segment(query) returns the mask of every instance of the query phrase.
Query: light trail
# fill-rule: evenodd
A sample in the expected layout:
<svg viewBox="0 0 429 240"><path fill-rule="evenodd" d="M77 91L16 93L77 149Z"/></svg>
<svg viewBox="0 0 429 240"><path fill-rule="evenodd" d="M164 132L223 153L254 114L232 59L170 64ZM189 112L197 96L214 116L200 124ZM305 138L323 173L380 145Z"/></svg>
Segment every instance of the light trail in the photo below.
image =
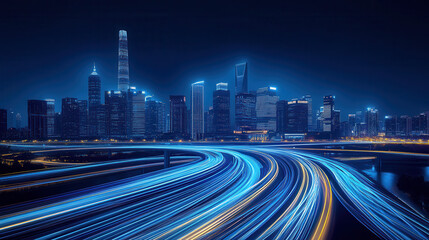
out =
<svg viewBox="0 0 429 240"><path fill-rule="evenodd" d="M204 158L173 157L172 160L182 164L169 168L82 188L77 191L55 194L50 197L7 206L0 208L0 238L16 238L64 239L75 238L110 239L318 239L326 239L333 227L334 198L338 199L350 213L377 236L386 239L429 239L429 221L350 166L340 162L308 153L289 150L277 147L219 146L166 145L148 146L131 145L120 147L109 147L116 150L125 149L165 149L199 153ZM66 182L92 177L101 179L108 174L160 165L160 158L147 158L109 161L5 176L0 176L0 193L12 193L23 188L42 188L47 185L60 185ZM78 147L78 151L98 149L90 147L86 148ZM51 148L46 151L61 151Z"/></svg>

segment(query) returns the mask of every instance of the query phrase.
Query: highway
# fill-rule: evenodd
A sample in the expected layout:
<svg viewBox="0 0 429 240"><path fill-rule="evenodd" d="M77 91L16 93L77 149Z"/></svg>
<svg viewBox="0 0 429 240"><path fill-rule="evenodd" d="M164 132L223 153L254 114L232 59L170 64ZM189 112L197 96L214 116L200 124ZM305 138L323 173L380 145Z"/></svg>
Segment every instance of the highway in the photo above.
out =
<svg viewBox="0 0 429 240"><path fill-rule="evenodd" d="M3 204L0 208L0 238L17 239L68 239L72 238L113 239L325 239L330 237L330 232L335 231L335 202L340 203L354 218L375 235L384 239L429 239L429 219L419 213L352 167L341 162L316 155L310 152L283 148L279 146L205 145L132 145L109 148L178 150L197 154L204 157L186 156L172 157L172 167L88 186L84 185L73 190L12 204ZM152 157L109 161L60 167L16 174L0 176L0 193L9 194L27 189L37 189L66 182L83 181L88 178L104 179L109 174L149 167L162 164L162 157ZM46 151L62 151L52 148ZM88 146L88 150L95 146Z"/></svg>

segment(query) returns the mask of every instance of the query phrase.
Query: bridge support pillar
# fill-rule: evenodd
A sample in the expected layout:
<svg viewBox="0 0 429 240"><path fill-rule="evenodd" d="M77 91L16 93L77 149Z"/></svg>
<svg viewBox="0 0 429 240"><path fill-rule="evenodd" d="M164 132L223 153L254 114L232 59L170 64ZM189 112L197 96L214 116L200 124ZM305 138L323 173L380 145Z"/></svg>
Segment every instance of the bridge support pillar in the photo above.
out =
<svg viewBox="0 0 429 240"><path fill-rule="evenodd" d="M374 160L374 164L376 172L381 172L382 162L381 156L377 155L375 159Z"/></svg>

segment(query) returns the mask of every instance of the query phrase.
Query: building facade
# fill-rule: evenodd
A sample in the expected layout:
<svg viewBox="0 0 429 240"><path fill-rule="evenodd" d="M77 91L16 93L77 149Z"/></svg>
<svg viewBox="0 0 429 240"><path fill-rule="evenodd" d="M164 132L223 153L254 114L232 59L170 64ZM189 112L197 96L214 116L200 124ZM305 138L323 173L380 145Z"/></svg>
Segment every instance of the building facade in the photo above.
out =
<svg viewBox="0 0 429 240"><path fill-rule="evenodd" d="M287 132L290 133L307 133L308 131L308 101L295 99L295 100L288 101L287 114Z"/></svg>
<svg viewBox="0 0 429 240"><path fill-rule="evenodd" d="M219 83L216 85L216 89L213 93L213 129L214 133L221 135L223 134L227 134L231 132L230 115L231 110L230 105L230 92L228 89L228 83Z"/></svg>
<svg viewBox="0 0 429 240"><path fill-rule="evenodd" d="M88 101L86 100L78 100L79 112L79 136L82 140L82 138L87 138L88 136Z"/></svg>
<svg viewBox="0 0 429 240"><path fill-rule="evenodd" d="M148 137L155 138L159 137L160 135L164 133L165 129L165 105L163 102L157 101L150 96L146 97L145 110L145 114L146 118L145 122L146 134Z"/></svg>
<svg viewBox="0 0 429 240"><path fill-rule="evenodd" d="M335 97L331 95L327 96L324 96L323 101L323 112L322 116L323 120L323 132L332 132L333 127L333 123L334 107L334 99Z"/></svg>
<svg viewBox="0 0 429 240"><path fill-rule="evenodd" d="M288 118L288 101L286 100L279 100L276 104L276 132L280 134L283 134L287 132Z"/></svg>
<svg viewBox="0 0 429 240"><path fill-rule="evenodd" d="M313 108L312 99L311 95L308 94L304 96L303 95L302 100L309 102L308 103L308 127L307 127L309 132L316 130L314 128L313 116L313 113L312 106Z"/></svg>
<svg viewBox="0 0 429 240"><path fill-rule="evenodd" d="M192 84L191 89L191 124L191 136L193 140L201 140L204 136L204 85L204 81L200 81Z"/></svg>
<svg viewBox="0 0 429 240"><path fill-rule="evenodd" d="M132 117L132 137L136 138L140 138L144 137L145 133L145 92L143 91L138 91L134 89L131 89L130 95L131 93Z"/></svg>
<svg viewBox="0 0 429 240"><path fill-rule="evenodd" d="M128 95L126 91L105 91L105 106L106 128L106 137L111 138L125 139L129 137L129 133L128 124L129 121L128 116Z"/></svg>
<svg viewBox="0 0 429 240"><path fill-rule="evenodd" d="M130 83L129 76L129 71L128 52L128 48L127 31L123 30L119 30L119 42L118 63L118 90L121 91L128 91Z"/></svg>
<svg viewBox="0 0 429 240"><path fill-rule="evenodd" d="M410 117L406 115L403 115L398 118L398 128L397 135L400 136L409 136L411 132L412 126L412 121L411 117Z"/></svg>
<svg viewBox="0 0 429 240"><path fill-rule="evenodd" d="M7 129L7 120L8 120L7 116L8 114L6 109L0 109L0 138L3 139L6 137Z"/></svg>
<svg viewBox="0 0 429 240"><path fill-rule="evenodd" d="M248 93L248 75L247 62L243 62L235 65L235 84L236 90L235 94Z"/></svg>
<svg viewBox="0 0 429 240"><path fill-rule="evenodd" d="M62 138L65 139L76 139L80 138L80 112L78 100L75 98L63 98L62 101L62 109L61 113L62 119Z"/></svg>
<svg viewBox="0 0 429 240"><path fill-rule="evenodd" d="M99 106L101 105L101 80L97 72L96 71L95 65L94 64L93 70L89 77L88 78L88 136L92 138L96 137L100 137L99 132L99 126L97 118Z"/></svg>
<svg viewBox="0 0 429 240"><path fill-rule="evenodd" d="M365 116L366 132L365 136L374 137L372 136L377 136L379 132L379 113L377 109L368 107L365 113Z"/></svg>
<svg viewBox="0 0 429 240"><path fill-rule="evenodd" d="M389 116L385 116L385 132L386 136L390 137L397 136L398 132L398 121L397 116L387 115Z"/></svg>
<svg viewBox="0 0 429 240"><path fill-rule="evenodd" d="M256 94L252 93L240 93L235 96L235 118L236 130L243 131L256 130L256 124L257 120L256 115Z"/></svg>
<svg viewBox="0 0 429 240"><path fill-rule="evenodd" d="M52 138L55 137L55 100L53 99L48 99L44 100L47 102L47 136L48 138Z"/></svg>
<svg viewBox="0 0 429 240"><path fill-rule="evenodd" d="M186 135L187 135L187 115L186 98L185 96L177 95L171 95L170 98L170 133L178 137L182 137Z"/></svg>
<svg viewBox="0 0 429 240"><path fill-rule="evenodd" d="M276 130L276 104L279 100L279 96L277 96L277 89L274 87L266 87L257 89L256 102L255 110L256 112L257 123L256 130L265 130L273 132L277 131Z"/></svg>
<svg viewBox="0 0 429 240"><path fill-rule="evenodd" d="M42 140L47 138L47 102L43 100L28 100L27 111L28 109L28 116L29 138L31 139Z"/></svg>

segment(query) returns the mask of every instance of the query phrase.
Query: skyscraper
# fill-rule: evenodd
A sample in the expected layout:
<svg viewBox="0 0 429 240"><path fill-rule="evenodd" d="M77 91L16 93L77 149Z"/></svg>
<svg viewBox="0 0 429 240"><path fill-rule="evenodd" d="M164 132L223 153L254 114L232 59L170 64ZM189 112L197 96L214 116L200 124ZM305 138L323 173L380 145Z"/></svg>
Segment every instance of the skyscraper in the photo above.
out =
<svg viewBox="0 0 429 240"><path fill-rule="evenodd" d="M178 95L180 96L170 96L170 132L178 137L182 137L186 135L187 133L187 115L186 98L187 97L183 96Z"/></svg>
<svg viewBox="0 0 429 240"><path fill-rule="evenodd" d="M267 130L272 132L276 131L276 104L279 100L279 96L277 96L277 89L274 87L264 87L257 90L256 102L256 106L257 130Z"/></svg>
<svg viewBox="0 0 429 240"><path fill-rule="evenodd" d="M0 138L4 138L6 137L7 129L7 110L5 109L0 109Z"/></svg>
<svg viewBox="0 0 429 240"><path fill-rule="evenodd" d="M356 118L356 114L349 114L348 117L348 123L347 136L357 136L357 129Z"/></svg>
<svg viewBox="0 0 429 240"><path fill-rule="evenodd" d="M128 91L129 87L129 72L128 53L128 49L127 32L124 30L120 30L119 33L119 44L118 65L118 90L121 91Z"/></svg>
<svg viewBox="0 0 429 240"><path fill-rule="evenodd" d="M320 109L316 112L316 131L319 132L323 132L323 106L322 106L318 108Z"/></svg>
<svg viewBox="0 0 429 240"><path fill-rule="evenodd" d="M395 136L397 135L398 125L397 116L396 116L389 115L385 116L385 132L386 136Z"/></svg>
<svg viewBox="0 0 429 240"><path fill-rule="evenodd" d="M61 114L62 118L62 137L66 139L78 139L80 136L80 114L78 100L75 98L63 98L62 101L62 110Z"/></svg>
<svg viewBox="0 0 429 240"><path fill-rule="evenodd" d="M130 95L131 93L132 109L132 136L135 137L143 137L145 133L145 92L143 91L138 91L134 89L131 89Z"/></svg>
<svg viewBox="0 0 429 240"><path fill-rule="evenodd" d="M236 130L242 131L255 130L256 128L256 93L240 93L235 96L235 118Z"/></svg>
<svg viewBox="0 0 429 240"><path fill-rule="evenodd" d="M166 133L166 127L165 129L166 121L166 114L165 103L161 101L157 101L157 111L158 115L157 128L158 132L162 134L162 133Z"/></svg>
<svg viewBox="0 0 429 240"><path fill-rule="evenodd" d="M204 131L207 137L207 134L213 134L215 133L214 124L214 113L213 106L210 106L208 111L205 112L204 117L204 121L205 125L204 127Z"/></svg>
<svg viewBox="0 0 429 240"><path fill-rule="evenodd" d="M248 77L247 62L243 62L235 65L235 79L236 95L242 93L247 93L248 91Z"/></svg>
<svg viewBox="0 0 429 240"><path fill-rule="evenodd" d="M340 118L340 111L335 109L335 104L334 102L335 96L329 95L328 96L324 96L323 103L323 112L321 113L322 119L323 128L323 132L328 133L330 138L338 138L340 135L340 129L341 125Z"/></svg>
<svg viewBox="0 0 429 240"><path fill-rule="evenodd" d="M308 102L304 100L303 100L293 99L295 100L288 101L287 114L287 132L290 133L304 133L308 132Z"/></svg>
<svg viewBox="0 0 429 240"><path fill-rule="evenodd" d="M191 115L192 119L191 128L191 133L192 139L197 140L201 140L204 136L204 81L199 81L194 83L193 83L191 87L191 105L192 103L191 110Z"/></svg>
<svg viewBox="0 0 429 240"><path fill-rule="evenodd" d="M226 134L231 131L230 118L230 92L228 89L228 83L216 83L216 89L213 93L213 129L216 134Z"/></svg>
<svg viewBox="0 0 429 240"><path fill-rule="evenodd" d="M341 111L336 109L334 109L332 123L332 127L331 138L333 138L335 139L340 137L341 131L341 120L340 115Z"/></svg>
<svg viewBox="0 0 429 240"><path fill-rule="evenodd" d="M82 140L82 138L87 138L88 136L88 101L86 100L78 100L79 114L79 136Z"/></svg>
<svg viewBox="0 0 429 240"><path fill-rule="evenodd" d="M312 99L311 95L308 94L304 96L303 95L302 100L309 102L308 103L308 131L314 131L313 113L312 108Z"/></svg>
<svg viewBox="0 0 429 240"><path fill-rule="evenodd" d="M128 118L127 120L128 114L128 93L125 91L105 91L105 105L106 127L106 133L107 137L112 138L116 138L123 139L128 138L128 131L127 126Z"/></svg>
<svg viewBox="0 0 429 240"><path fill-rule="evenodd" d="M98 110L101 103L101 81L94 64L93 70L89 77L88 78L88 129L88 135L91 137L97 137L99 136L98 131L99 133L99 125L97 119L97 108Z"/></svg>
<svg viewBox="0 0 429 240"><path fill-rule="evenodd" d="M170 120L171 122L170 111L169 113L166 109L165 125L165 131L166 133L170 133L171 132L170 125L171 127L171 123Z"/></svg>
<svg viewBox="0 0 429 240"><path fill-rule="evenodd" d="M162 102L156 100L151 96L147 96L146 98L145 109L145 115L146 119L145 122L146 134L147 136L155 138L161 135L165 130L165 104Z"/></svg>
<svg viewBox="0 0 429 240"><path fill-rule="evenodd" d="M366 112L365 113L366 132L366 136L377 136L379 131L379 114L377 109L368 107Z"/></svg>
<svg viewBox="0 0 429 240"><path fill-rule="evenodd" d="M335 97L331 95L327 96L324 96L323 103L323 115L322 113L323 121L323 132L332 132L333 119L334 109L334 101Z"/></svg>
<svg viewBox="0 0 429 240"><path fill-rule="evenodd" d="M62 135L62 118L61 113L55 113L55 117L54 120L55 118L54 122L55 120L54 127L55 125L54 136L57 137L61 137Z"/></svg>
<svg viewBox="0 0 429 240"><path fill-rule="evenodd" d="M397 134L400 136L409 136L411 132L412 126L412 121L411 117L410 117L406 115L402 115L398 120L398 129Z"/></svg>
<svg viewBox="0 0 429 240"><path fill-rule="evenodd" d="M28 119L29 135L30 139L46 139L47 137L47 102L43 100L28 100Z"/></svg>
<svg viewBox="0 0 429 240"><path fill-rule="evenodd" d="M55 136L55 100L53 99L46 99L47 105L47 134L48 138L56 137Z"/></svg>

